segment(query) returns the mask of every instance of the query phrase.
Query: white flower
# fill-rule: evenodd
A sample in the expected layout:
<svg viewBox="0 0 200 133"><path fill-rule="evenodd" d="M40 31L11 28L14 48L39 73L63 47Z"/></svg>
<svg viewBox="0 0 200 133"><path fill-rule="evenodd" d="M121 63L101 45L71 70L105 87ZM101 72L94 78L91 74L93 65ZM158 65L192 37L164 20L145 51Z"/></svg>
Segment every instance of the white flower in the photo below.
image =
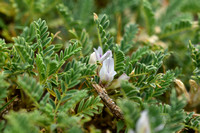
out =
<svg viewBox="0 0 200 133"><path fill-rule="evenodd" d="M114 71L114 62L113 58L109 57L107 59L103 61L103 65L101 69L100 70L100 74L99 72L100 77L100 81L104 84L106 83L110 83L114 78L115 74L116 76L116 71Z"/></svg>
<svg viewBox="0 0 200 133"><path fill-rule="evenodd" d="M94 51L90 56L89 63L90 64L95 64L96 62L96 55Z"/></svg>
<svg viewBox="0 0 200 133"><path fill-rule="evenodd" d="M151 133L150 125L148 116L148 112L146 110L141 113L141 117L139 119L136 124L136 133Z"/></svg>
<svg viewBox="0 0 200 133"><path fill-rule="evenodd" d="M94 49L96 56L96 60L97 60L102 63L103 61L109 57L112 57L112 51L108 50L104 55L102 49L99 45L98 49L95 49L94 47Z"/></svg>

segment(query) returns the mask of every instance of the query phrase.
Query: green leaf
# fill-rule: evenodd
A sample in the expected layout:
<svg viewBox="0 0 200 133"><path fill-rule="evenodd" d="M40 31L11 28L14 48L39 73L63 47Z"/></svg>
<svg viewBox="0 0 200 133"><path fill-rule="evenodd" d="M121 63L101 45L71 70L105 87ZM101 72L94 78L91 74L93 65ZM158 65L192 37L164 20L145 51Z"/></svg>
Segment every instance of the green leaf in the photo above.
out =
<svg viewBox="0 0 200 133"><path fill-rule="evenodd" d="M124 123L121 119L119 122L118 120L117 127L117 133L121 132L119 131L122 130L125 124Z"/></svg>
<svg viewBox="0 0 200 133"><path fill-rule="evenodd" d="M21 87L24 92L28 95L35 104L37 106L39 106L38 102L40 99L43 93L43 87L38 83L37 82L35 78L31 77L30 77L26 74L22 77L23 76L18 76L17 84Z"/></svg>
<svg viewBox="0 0 200 133"><path fill-rule="evenodd" d="M41 115L38 113L27 113L20 111L22 112L15 112L11 111L6 117L6 118L8 121L7 125L4 132L7 133L16 133L18 132L23 133L27 133L27 131L31 131L31 133L38 133L39 131L39 127L36 126L37 120L40 118L44 119L44 117L37 117Z"/></svg>
<svg viewBox="0 0 200 133"><path fill-rule="evenodd" d="M66 60L70 57L78 52L82 49L82 47L78 47L78 42L75 42L73 45L71 44L65 49L64 54L63 60Z"/></svg>
<svg viewBox="0 0 200 133"><path fill-rule="evenodd" d="M1 107L0 108L0 112L1 112L11 103L18 97L16 95L15 97L11 99L11 100Z"/></svg>
<svg viewBox="0 0 200 133"><path fill-rule="evenodd" d="M170 83L171 85L175 78L175 73L172 71L167 71L165 74L156 78L157 79L156 83L156 87L155 87L153 96L155 97L161 95L166 91L170 88L168 88L170 85Z"/></svg>
<svg viewBox="0 0 200 133"><path fill-rule="evenodd" d="M34 53L31 47L26 43L24 38L22 37L16 37L18 38L14 38L15 43L15 47L17 51L17 52L19 55L21 60L25 63L30 63L28 64L33 65L34 61Z"/></svg>
<svg viewBox="0 0 200 133"><path fill-rule="evenodd" d="M47 73L49 77L51 75L54 74L58 69L58 62L55 60L51 60L53 61L49 61L51 62L47 64L47 69L48 67L47 71L48 69Z"/></svg>
<svg viewBox="0 0 200 133"><path fill-rule="evenodd" d="M63 94L66 90L65 84L63 80L61 80L61 87Z"/></svg>
<svg viewBox="0 0 200 133"><path fill-rule="evenodd" d="M139 117L140 113L138 112L140 111L139 106L134 102L129 100L121 99L117 101L118 104L123 113L126 124L129 130L130 128L133 129L134 129L136 125L136 122Z"/></svg>
<svg viewBox="0 0 200 133"><path fill-rule="evenodd" d="M4 80L4 78L5 78L3 74L0 74L0 84L1 82L0 87L1 92L0 95L0 107L2 107L2 103L3 105L5 101L4 100L7 96L7 88L9 87L9 83Z"/></svg>
<svg viewBox="0 0 200 133"><path fill-rule="evenodd" d="M68 63L65 69L66 72L65 72L64 76L65 82L67 86L68 89L73 87L80 83L81 75L81 71L83 70L84 66L82 63L74 60L70 63Z"/></svg>
<svg viewBox="0 0 200 133"><path fill-rule="evenodd" d="M70 34L71 32L75 37L77 39L73 40L70 40L74 42L78 41L78 44L79 42L82 48L82 54L85 55L89 54L89 53L91 50L93 45L90 39L89 40L89 36L85 29L83 29L80 36L78 36L75 30L70 30Z"/></svg>
<svg viewBox="0 0 200 133"><path fill-rule="evenodd" d="M108 26L109 22L107 15L104 14L101 18L98 18L95 20L98 32L98 37L100 45L103 49L103 51L107 51L108 49L112 49L114 45L114 38L107 32L105 30L109 25Z"/></svg>
<svg viewBox="0 0 200 133"><path fill-rule="evenodd" d="M71 99L67 102L61 107L60 106L60 110L65 111L67 111L72 108L76 106L80 100L81 100L85 97L87 96L87 91L85 90L80 90L82 91L77 91L72 94L71 95ZM65 94L68 95L68 92Z"/></svg>
<svg viewBox="0 0 200 133"><path fill-rule="evenodd" d="M50 105L54 108L52 109L56 109L56 106L54 102L51 98L49 98L49 101Z"/></svg>
<svg viewBox="0 0 200 133"><path fill-rule="evenodd" d="M118 73L123 71L125 67L124 60L125 60L125 56L123 52L118 48L117 47L114 51L114 67L115 71L119 72Z"/></svg>
<svg viewBox="0 0 200 133"><path fill-rule="evenodd" d="M149 52L149 47L140 47L142 48L138 48L138 50L131 55L131 63L134 64L136 62L143 56Z"/></svg>
<svg viewBox="0 0 200 133"><path fill-rule="evenodd" d="M102 102L101 104L100 101L101 100L100 97L93 98L95 97L93 95L91 98L90 96L87 100L83 99L80 103L78 107L77 115L78 113L78 115L82 115L83 114L87 116L87 115L90 116L94 116L94 114L98 114L101 112L97 110L101 110L103 106Z"/></svg>
<svg viewBox="0 0 200 133"><path fill-rule="evenodd" d="M138 26L135 24L129 24L131 25L127 25L125 28L125 32L121 41L120 50L124 52L125 53L127 53L131 48L134 42L133 40L138 32Z"/></svg>
<svg viewBox="0 0 200 133"><path fill-rule="evenodd" d="M52 38L50 37L49 36L50 33L48 31L48 27L45 20L37 19L39 20L35 21L34 22L36 33L37 43L37 47L39 47L40 53L41 51L44 55L43 51L43 47L44 47L50 43Z"/></svg>
<svg viewBox="0 0 200 133"><path fill-rule="evenodd" d="M54 91L56 95L56 97L60 102L61 98L61 95L59 91L60 90L55 89Z"/></svg>
<svg viewBox="0 0 200 133"><path fill-rule="evenodd" d="M123 81L121 84L121 89L122 87L125 97L127 97L129 99L137 101L141 101L142 99L138 96L137 95L139 92L139 90L130 83L127 81Z"/></svg>
<svg viewBox="0 0 200 133"><path fill-rule="evenodd" d="M51 57L53 55L55 46L53 45L49 45L46 49L45 48L43 52L44 56L48 56Z"/></svg>
<svg viewBox="0 0 200 133"><path fill-rule="evenodd" d="M46 79L46 65L44 63L42 56L39 54L37 54L36 57L36 62L37 68L39 75L40 83L43 83Z"/></svg>
<svg viewBox="0 0 200 133"><path fill-rule="evenodd" d="M154 33L155 22L154 13L152 9L151 4L149 1L145 0L143 0L143 10L145 21L148 34L151 35Z"/></svg>
<svg viewBox="0 0 200 133"><path fill-rule="evenodd" d="M166 25L163 31L160 35L160 38L162 38L170 36L184 31L191 30L192 28L192 24L190 20L180 20L179 22L169 23Z"/></svg>
<svg viewBox="0 0 200 133"><path fill-rule="evenodd" d="M65 75L65 82L67 83L67 87L70 88L74 87L75 86L80 83L79 77L80 79L81 75L79 71L75 71L72 69L71 69L68 71L67 72Z"/></svg>

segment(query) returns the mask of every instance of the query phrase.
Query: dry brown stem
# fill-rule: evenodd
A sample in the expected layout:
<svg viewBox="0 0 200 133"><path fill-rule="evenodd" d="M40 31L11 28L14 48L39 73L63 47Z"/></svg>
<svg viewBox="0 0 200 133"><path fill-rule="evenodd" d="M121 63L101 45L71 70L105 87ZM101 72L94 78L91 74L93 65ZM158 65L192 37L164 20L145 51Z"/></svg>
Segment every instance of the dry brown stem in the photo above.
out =
<svg viewBox="0 0 200 133"><path fill-rule="evenodd" d="M120 109L115 103L108 95L104 87L103 89L100 85L96 84L92 84L92 85L99 95L100 97L106 105L114 115L121 119L124 119L122 113Z"/></svg>

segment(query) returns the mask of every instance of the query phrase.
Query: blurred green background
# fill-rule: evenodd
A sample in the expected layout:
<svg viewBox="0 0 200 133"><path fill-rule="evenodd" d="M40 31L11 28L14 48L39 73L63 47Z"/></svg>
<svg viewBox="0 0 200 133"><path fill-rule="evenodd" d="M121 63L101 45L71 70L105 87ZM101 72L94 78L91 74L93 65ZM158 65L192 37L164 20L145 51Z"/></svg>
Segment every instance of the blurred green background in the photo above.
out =
<svg viewBox="0 0 200 133"><path fill-rule="evenodd" d="M25 27L30 25L31 22L40 18L46 20L50 31L54 34L61 32L54 40L55 43L65 44L69 40L75 37L69 30L75 31L79 37L83 28L86 30L90 37L91 47L97 47L98 43L95 25L93 18L93 13L97 13L98 15L107 14L110 20L109 32L116 38L115 42L119 44L124 32L125 26L130 23L138 23L139 31L132 49L134 52L139 46L150 45L154 49L167 49L171 53L165 61L165 69L174 69L178 67L182 69L182 75L180 75L180 79L184 82L187 88L189 88L189 83L188 83L194 69L188 50L188 41L191 40L194 44L198 44L200 37L199 18L198 14L200 10L200 0L149 0L147 3L146 8L143 7L144 0L0 0L0 38L4 38L7 43L13 42L12 37L15 37L20 34ZM152 15L152 19L147 17ZM146 15L148 12L150 15Z"/></svg>

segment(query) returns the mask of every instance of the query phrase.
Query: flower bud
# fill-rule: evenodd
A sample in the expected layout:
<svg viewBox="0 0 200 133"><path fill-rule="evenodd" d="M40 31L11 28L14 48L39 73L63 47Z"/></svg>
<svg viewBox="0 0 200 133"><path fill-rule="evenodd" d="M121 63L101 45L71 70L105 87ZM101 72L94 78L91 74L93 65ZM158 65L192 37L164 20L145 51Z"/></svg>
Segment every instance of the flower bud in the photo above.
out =
<svg viewBox="0 0 200 133"><path fill-rule="evenodd" d="M93 13L94 17L94 21L98 20L98 15L95 13Z"/></svg>
<svg viewBox="0 0 200 133"><path fill-rule="evenodd" d="M118 79L119 83L120 82L124 80L129 80L130 79L129 75L128 77L126 73L123 73Z"/></svg>
<svg viewBox="0 0 200 133"><path fill-rule="evenodd" d="M127 81L131 78L124 73L117 79L118 80L113 81L111 85L110 85L108 89L112 88L113 89L120 87L122 81Z"/></svg>
<svg viewBox="0 0 200 133"><path fill-rule="evenodd" d="M90 64L95 64L96 62L96 55L94 51L90 56L89 63Z"/></svg>

